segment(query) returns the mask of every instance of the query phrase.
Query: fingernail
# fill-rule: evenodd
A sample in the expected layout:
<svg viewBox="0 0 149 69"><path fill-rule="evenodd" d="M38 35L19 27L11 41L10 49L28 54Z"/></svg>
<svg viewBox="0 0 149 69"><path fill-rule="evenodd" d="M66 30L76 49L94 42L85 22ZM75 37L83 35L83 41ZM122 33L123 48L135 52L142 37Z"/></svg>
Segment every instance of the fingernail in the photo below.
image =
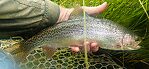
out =
<svg viewBox="0 0 149 69"><path fill-rule="evenodd" d="M77 47L71 47L71 50L74 52L79 52L79 48Z"/></svg>
<svg viewBox="0 0 149 69"><path fill-rule="evenodd" d="M102 7L107 7L107 2L103 2L105 3L101 4Z"/></svg>
<svg viewBox="0 0 149 69"><path fill-rule="evenodd" d="M91 46L92 48L96 48L98 44L96 43L91 43Z"/></svg>
<svg viewBox="0 0 149 69"><path fill-rule="evenodd" d="M101 13L108 7L107 2L102 3L104 4L99 5L98 9L99 8L100 8L99 11Z"/></svg>
<svg viewBox="0 0 149 69"><path fill-rule="evenodd" d="M79 52L79 48L77 46L75 49L75 52Z"/></svg>
<svg viewBox="0 0 149 69"><path fill-rule="evenodd" d="M105 2L101 5L107 5L107 2Z"/></svg>

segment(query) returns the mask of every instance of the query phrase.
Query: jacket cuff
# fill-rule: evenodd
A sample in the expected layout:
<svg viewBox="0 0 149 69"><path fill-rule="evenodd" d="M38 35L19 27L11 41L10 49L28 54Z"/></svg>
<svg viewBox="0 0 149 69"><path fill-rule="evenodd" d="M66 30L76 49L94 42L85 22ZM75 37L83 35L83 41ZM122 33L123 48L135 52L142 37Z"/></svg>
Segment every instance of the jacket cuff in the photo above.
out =
<svg viewBox="0 0 149 69"><path fill-rule="evenodd" d="M52 2L49 0L45 0L45 10L44 15L47 20L48 20L48 24L51 26L55 24L57 21L59 17L60 13L60 7L56 4Z"/></svg>

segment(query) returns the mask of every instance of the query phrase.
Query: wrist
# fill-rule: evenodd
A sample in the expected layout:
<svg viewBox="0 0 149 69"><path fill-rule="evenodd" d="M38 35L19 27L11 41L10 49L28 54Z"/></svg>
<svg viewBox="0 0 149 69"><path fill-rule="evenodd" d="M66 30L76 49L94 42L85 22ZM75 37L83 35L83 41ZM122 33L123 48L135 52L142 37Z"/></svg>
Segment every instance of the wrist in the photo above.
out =
<svg viewBox="0 0 149 69"><path fill-rule="evenodd" d="M64 22L62 21L67 21L68 20L71 13L74 9L75 8L68 8L60 7L60 13L57 23Z"/></svg>

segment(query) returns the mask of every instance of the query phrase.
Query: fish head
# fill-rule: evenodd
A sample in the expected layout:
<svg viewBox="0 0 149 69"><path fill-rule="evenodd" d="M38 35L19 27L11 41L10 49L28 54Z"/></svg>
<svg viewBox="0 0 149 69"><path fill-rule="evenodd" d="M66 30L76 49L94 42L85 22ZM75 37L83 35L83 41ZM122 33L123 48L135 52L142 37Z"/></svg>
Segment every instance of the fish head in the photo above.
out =
<svg viewBox="0 0 149 69"><path fill-rule="evenodd" d="M138 40L138 36L134 35L126 34L124 36L119 39L117 43L113 45L117 50L137 50L141 48L141 46L139 46L139 45L141 41Z"/></svg>

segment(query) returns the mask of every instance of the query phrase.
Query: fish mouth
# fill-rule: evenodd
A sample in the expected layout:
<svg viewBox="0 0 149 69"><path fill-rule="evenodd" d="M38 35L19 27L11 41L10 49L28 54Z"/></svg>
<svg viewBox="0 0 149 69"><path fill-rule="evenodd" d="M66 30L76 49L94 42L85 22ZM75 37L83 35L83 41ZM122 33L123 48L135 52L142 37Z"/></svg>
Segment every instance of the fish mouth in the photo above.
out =
<svg viewBox="0 0 149 69"><path fill-rule="evenodd" d="M142 42L138 40L134 40L134 39L129 41L125 41L123 38L123 41L119 41L113 44L109 44L111 45L106 47L107 46L104 46L100 47L104 49L115 50L122 50L120 51L125 50L131 50L129 51L133 50L137 50L141 48L141 46L139 44Z"/></svg>
<svg viewBox="0 0 149 69"><path fill-rule="evenodd" d="M117 45L112 47L107 48L101 47L102 49L115 50L119 50L123 51L128 50L126 51L137 50L141 48L141 46L139 45L134 45L136 46L128 45L124 46L126 45L119 46L121 45Z"/></svg>
<svg viewBox="0 0 149 69"><path fill-rule="evenodd" d="M127 48L131 50L137 50L141 48L141 46L139 44L142 42L140 41L136 41L131 45L133 46L128 46Z"/></svg>
<svg viewBox="0 0 149 69"><path fill-rule="evenodd" d="M116 45L112 48L110 49L115 50L137 50L141 48L141 46L139 45L141 41L134 41L136 42L132 42L129 44L118 44Z"/></svg>
<svg viewBox="0 0 149 69"><path fill-rule="evenodd" d="M134 35L127 34L126 35L125 34L123 38L122 38L120 43L119 43L121 47L120 46L121 50L137 50L141 48L141 46L139 45L141 42L141 41L137 35L133 34Z"/></svg>

